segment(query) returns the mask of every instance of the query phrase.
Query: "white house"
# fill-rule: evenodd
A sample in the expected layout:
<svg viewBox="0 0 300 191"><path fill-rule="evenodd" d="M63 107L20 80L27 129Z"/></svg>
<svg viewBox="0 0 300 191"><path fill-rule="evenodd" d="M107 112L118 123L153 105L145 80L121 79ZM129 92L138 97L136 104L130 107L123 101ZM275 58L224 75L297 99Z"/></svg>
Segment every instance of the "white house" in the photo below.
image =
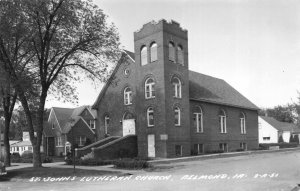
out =
<svg viewBox="0 0 300 191"><path fill-rule="evenodd" d="M259 116L259 143L278 143L279 139L281 135L284 143L285 141L287 144L290 140L290 136L295 133L300 131L298 127L295 124L277 121L277 120L271 117L263 116Z"/></svg>
<svg viewBox="0 0 300 191"><path fill-rule="evenodd" d="M11 142L10 140L10 153L19 153L21 155L26 151L32 152L33 150L33 149L29 136L29 132L23 132L23 141L19 141ZM41 146L41 152L43 152L43 146Z"/></svg>

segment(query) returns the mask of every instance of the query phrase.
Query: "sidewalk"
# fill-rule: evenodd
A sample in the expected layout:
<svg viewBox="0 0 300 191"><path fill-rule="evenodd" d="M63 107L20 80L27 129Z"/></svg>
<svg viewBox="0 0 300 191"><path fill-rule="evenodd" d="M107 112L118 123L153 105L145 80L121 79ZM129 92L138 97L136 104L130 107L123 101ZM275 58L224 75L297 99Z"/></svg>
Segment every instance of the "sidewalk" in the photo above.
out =
<svg viewBox="0 0 300 191"><path fill-rule="evenodd" d="M245 155L256 154L270 153L275 152L284 152L291 151L300 150L300 147L297 147L293 148L288 148L276 150L258 150L252 151L234 152L223 153L213 154L204 155L192 156L176 158L157 159L156 159L149 161L148 162L152 164L163 164L180 162L195 161L195 160L208 159L223 158L239 156Z"/></svg>
<svg viewBox="0 0 300 191"><path fill-rule="evenodd" d="M92 170L103 171L109 171L125 173L134 174L142 171L143 170L138 170L120 169L114 168L113 165L97 166L82 166L76 165L75 168L76 169ZM65 162L55 162L53 163L43 163L42 166L44 167L63 168L74 168L73 165L66 165ZM10 167L6 167L7 172L8 171L18 169L26 168L34 166L31 164L33 163L12 163L12 166Z"/></svg>

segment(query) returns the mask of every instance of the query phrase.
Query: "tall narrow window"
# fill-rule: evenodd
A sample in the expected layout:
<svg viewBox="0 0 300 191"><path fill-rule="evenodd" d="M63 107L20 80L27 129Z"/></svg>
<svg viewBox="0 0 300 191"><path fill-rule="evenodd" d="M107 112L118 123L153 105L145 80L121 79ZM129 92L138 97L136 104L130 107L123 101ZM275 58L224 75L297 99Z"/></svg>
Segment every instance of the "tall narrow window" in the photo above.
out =
<svg viewBox="0 0 300 191"><path fill-rule="evenodd" d="M127 86L124 90L124 103L125 105L129 105L132 104L132 92L130 88L128 87Z"/></svg>
<svg viewBox="0 0 300 191"><path fill-rule="evenodd" d="M193 114L194 116L193 120L194 118L194 125L196 129L196 132L199 133L203 133L203 116L202 109L199 107L198 106L196 110Z"/></svg>
<svg viewBox="0 0 300 191"><path fill-rule="evenodd" d="M56 144L57 142L57 146L62 146L62 137L58 137L56 138L57 140Z"/></svg>
<svg viewBox="0 0 300 191"><path fill-rule="evenodd" d="M219 114L219 118L220 130L221 133L227 133L226 124L226 114L224 110L221 110Z"/></svg>
<svg viewBox="0 0 300 191"><path fill-rule="evenodd" d="M110 119L108 115L107 114L104 118L104 124L105 130L105 134L108 134L108 130L110 121Z"/></svg>
<svg viewBox="0 0 300 191"><path fill-rule="evenodd" d="M178 45L177 50L177 62L182 65L184 65L184 54L183 49L181 45Z"/></svg>
<svg viewBox="0 0 300 191"><path fill-rule="evenodd" d="M148 78L145 82L145 98L147 99L156 97L155 96L155 83L153 79L152 78Z"/></svg>
<svg viewBox="0 0 300 191"><path fill-rule="evenodd" d="M240 116L240 122L241 134L246 134L246 126L245 117L244 113L241 113Z"/></svg>
<svg viewBox="0 0 300 191"><path fill-rule="evenodd" d="M174 110L174 117L175 121L173 122L175 122L175 126L180 126L181 124L181 115L180 117L181 113L181 112L179 108L177 107L175 107Z"/></svg>
<svg viewBox="0 0 300 191"><path fill-rule="evenodd" d="M178 79L180 78L174 77L172 80L173 89L174 93L174 97L179 98L181 98L181 81Z"/></svg>
<svg viewBox="0 0 300 191"><path fill-rule="evenodd" d="M153 62L157 60L157 44L154 42L153 42L150 47L150 62Z"/></svg>
<svg viewBox="0 0 300 191"><path fill-rule="evenodd" d="M147 126L150 127L154 126L154 112L152 107L149 107L147 110Z"/></svg>
<svg viewBox="0 0 300 191"><path fill-rule="evenodd" d="M173 42L169 42L169 59L170 61L175 62L175 47Z"/></svg>
<svg viewBox="0 0 300 191"><path fill-rule="evenodd" d="M141 53L140 51L141 55L141 65L146 65L148 63L147 52L147 47L145 46L144 45L141 49Z"/></svg>
<svg viewBox="0 0 300 191"><path fill-rule="evenodd" d="M90 120L90 125L91 129L95 129L95 120Z"/></svg>

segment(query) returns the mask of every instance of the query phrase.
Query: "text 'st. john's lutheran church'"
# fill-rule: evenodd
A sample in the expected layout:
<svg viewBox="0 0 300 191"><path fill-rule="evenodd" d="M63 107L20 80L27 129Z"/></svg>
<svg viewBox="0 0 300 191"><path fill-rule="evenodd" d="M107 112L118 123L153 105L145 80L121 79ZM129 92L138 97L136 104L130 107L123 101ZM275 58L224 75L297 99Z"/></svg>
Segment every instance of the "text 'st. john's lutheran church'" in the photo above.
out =
<svg viewBox="0 0 300 191"><path fill-rule="evenodd" d="M120 60L110 78L98 97L93 107L98 110L97 123L97 132L99 140L109 136L120 136L137 135L138 156L143 157L168 157L185 156L223 150L224 152L231 151L253 149L258 147L258 108L246 98L223 80L195 72L189 70L188 51L188 36L187 31L181 28L179 24L173 21L169 22L162 20L157 23L153 22L147 23L138 31L134 33L134 40L135 54L124 50L124 59Z"/></svg>

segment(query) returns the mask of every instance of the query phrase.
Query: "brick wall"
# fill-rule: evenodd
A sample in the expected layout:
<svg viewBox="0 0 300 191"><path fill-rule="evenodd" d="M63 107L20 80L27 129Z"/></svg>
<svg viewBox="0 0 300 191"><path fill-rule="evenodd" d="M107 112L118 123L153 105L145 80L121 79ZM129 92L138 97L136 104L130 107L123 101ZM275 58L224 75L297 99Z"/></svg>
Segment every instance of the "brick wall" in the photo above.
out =
<svg viewBox="0 0 300 191"><path fill-rule="evenodd" d="M128 135L128 136L121 138L110 143L108 144L110 145L104 145L103 147L97 148L94 149L94 154L95 158L107 159L124 158L132 158L137 157L138 150L137 149L137 136L132 135Z"/></svg>
<svg viewBox="0 0 300 191"><path fill-rule="evenodd" d="M240 143L245 142L247 145L248 149L258 149L258 116L257 111L226 106L201 102L191 101L191 113L190 117L191 123L191 134L192 146L195 144L204 144L204 150L206 151L219 150L219 143L227 143L229 151L235 151L240 148ZM204 130L203 133L196 133L196 128L193 124L193 109L197 106L201 106L203 113L203 126ZM219 120L219 112L222 108L226 113L227 133L220 133ZM240 123L240 116L241 111L245 114L246 124L246 134L241 134Z"/></svg>

